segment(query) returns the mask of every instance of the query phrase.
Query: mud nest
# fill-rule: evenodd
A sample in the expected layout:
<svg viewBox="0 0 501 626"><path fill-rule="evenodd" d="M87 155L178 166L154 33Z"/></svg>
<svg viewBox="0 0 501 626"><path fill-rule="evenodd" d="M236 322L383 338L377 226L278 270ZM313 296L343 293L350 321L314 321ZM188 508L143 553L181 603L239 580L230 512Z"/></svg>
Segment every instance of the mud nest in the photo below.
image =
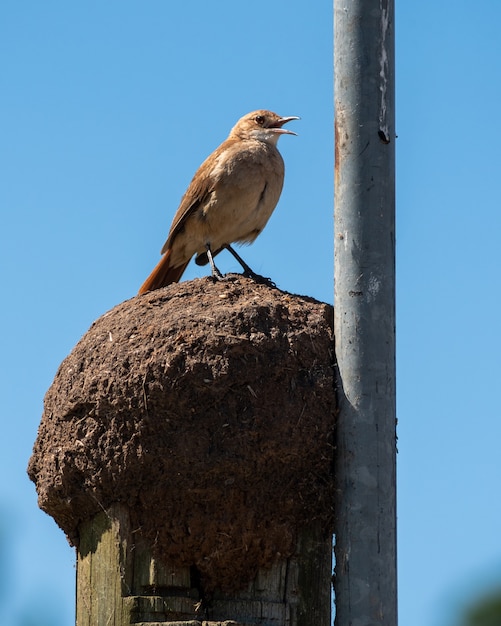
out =
<svg viewBox="0 0 501 626"><path fill-rule="evenodd" d="M124 302L97 320L61 365L45 398L44 412L27 473L37 486L40 507L55 519L73 545L79 545L79 524L118 501L129 508L133 524L163 560L175 566L196 565L209 587L234 588L251 580L258 569L294 553L297 531L320 519L329 530L333 515L332 438L335 408L332 360L332 306L304 297L294 296L242 278L216 283L209 278L177 284Z"/></svg>

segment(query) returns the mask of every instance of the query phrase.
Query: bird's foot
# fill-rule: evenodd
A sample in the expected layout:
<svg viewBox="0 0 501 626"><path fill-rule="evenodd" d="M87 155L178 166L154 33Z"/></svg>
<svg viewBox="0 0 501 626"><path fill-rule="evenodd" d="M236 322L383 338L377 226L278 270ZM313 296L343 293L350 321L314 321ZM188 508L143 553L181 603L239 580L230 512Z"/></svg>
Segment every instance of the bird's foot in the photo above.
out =
<svg viewBox="0 0 501 626"><path fill-rule="evenodd" d="M224 281L226 280L226 276L222 274L216 266L214 266L211 273L211 277L215 282Z"/></svg>
<svg viewBox="0 0 501 626"><path fill-rule="evenodd" d="M249 266L236 252L228 243L222 247L227 249L241 265L244 271L242 275L253 280L258 283L266 285L273 288L276 288L276 284L269 278L260 275L254 272Z"/></svg>
<svg viewBox="0 0 501 626"><path fill-rule="evenodd" d="M252 271L244 271L242 275L247 278L250 278L259 284L263 284L271 288L277 288L276 283L269 278L270 277L265 277L256 273Z"/></svg>
<svg viewBox="0 0 501 626"><path fill-rule="evenodd" d="M214 262L213 257L210 246L210 244L206 244L206 249L207 257L211 267L212 278L217 281L221 281L225 280L225 278L217 267Z"/></svg>

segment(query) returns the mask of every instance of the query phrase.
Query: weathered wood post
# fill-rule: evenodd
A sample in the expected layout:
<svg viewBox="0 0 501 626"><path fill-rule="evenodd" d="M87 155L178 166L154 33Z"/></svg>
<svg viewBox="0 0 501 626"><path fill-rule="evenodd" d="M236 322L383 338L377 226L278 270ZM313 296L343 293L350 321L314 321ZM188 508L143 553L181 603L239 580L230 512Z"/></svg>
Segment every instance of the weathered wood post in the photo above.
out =
<svg viewBox="0 0 501 626"><path fill-rule="evenodd" d="M338 484L336 507L336 568L335 585L337 626L397 626L396 530L395 283L395 125L394 84L394 0L334 0L335 44L335 317L336 356L338 366L339 404L336 444L336 476Z"/></svg>
<svg viewBox="0 0 501 626"><path fill-rule="evenodd" d="M332 307L239 278L219 284L207 279L182 283L127 301L98 319L62 364L45 399L45 409L28 472L38 489L40 506L56 520L77 549L77 626L148 624L195 625L220 623L271 626L330 626L330 597L333 482L332 478L334 409Z"/></svg>

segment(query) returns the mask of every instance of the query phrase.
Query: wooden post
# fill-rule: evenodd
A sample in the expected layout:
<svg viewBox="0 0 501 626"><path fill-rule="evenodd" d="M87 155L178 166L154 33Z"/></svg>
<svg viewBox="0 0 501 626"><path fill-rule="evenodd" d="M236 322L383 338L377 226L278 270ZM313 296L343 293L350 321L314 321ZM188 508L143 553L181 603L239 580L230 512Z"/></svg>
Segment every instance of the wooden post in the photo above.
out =
<svg viewBox="0 0 501 626"><path fill-rule="evenodd" d="M331 549L324 530L317 524L301 532L296 554L275 564L269 569L261 570L246 588L234 594L215 593L208 608L200 602L197 581L189 567L172 567L155 558L150 547L131 527L127 509L122 505L114 505L108 510L83 523L80 530L81 539L77 554L77 626L128 626L132 624L163 624L173 626L215 626L223 623L228 625L301 626L330 626L330 591Z"/></svg>

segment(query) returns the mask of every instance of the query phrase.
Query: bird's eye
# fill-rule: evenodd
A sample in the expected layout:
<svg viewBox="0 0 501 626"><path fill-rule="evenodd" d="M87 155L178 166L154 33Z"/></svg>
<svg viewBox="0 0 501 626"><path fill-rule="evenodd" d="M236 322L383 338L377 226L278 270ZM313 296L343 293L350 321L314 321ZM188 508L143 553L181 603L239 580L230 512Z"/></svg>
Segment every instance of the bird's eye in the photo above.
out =
<svg viewBox="0 0 501 626"><path fill-rule="evenodd" d="M256 122L256 123L262 126L263 125L265 120L264 116L260 115L258 115L254 118Z"/></svg>

